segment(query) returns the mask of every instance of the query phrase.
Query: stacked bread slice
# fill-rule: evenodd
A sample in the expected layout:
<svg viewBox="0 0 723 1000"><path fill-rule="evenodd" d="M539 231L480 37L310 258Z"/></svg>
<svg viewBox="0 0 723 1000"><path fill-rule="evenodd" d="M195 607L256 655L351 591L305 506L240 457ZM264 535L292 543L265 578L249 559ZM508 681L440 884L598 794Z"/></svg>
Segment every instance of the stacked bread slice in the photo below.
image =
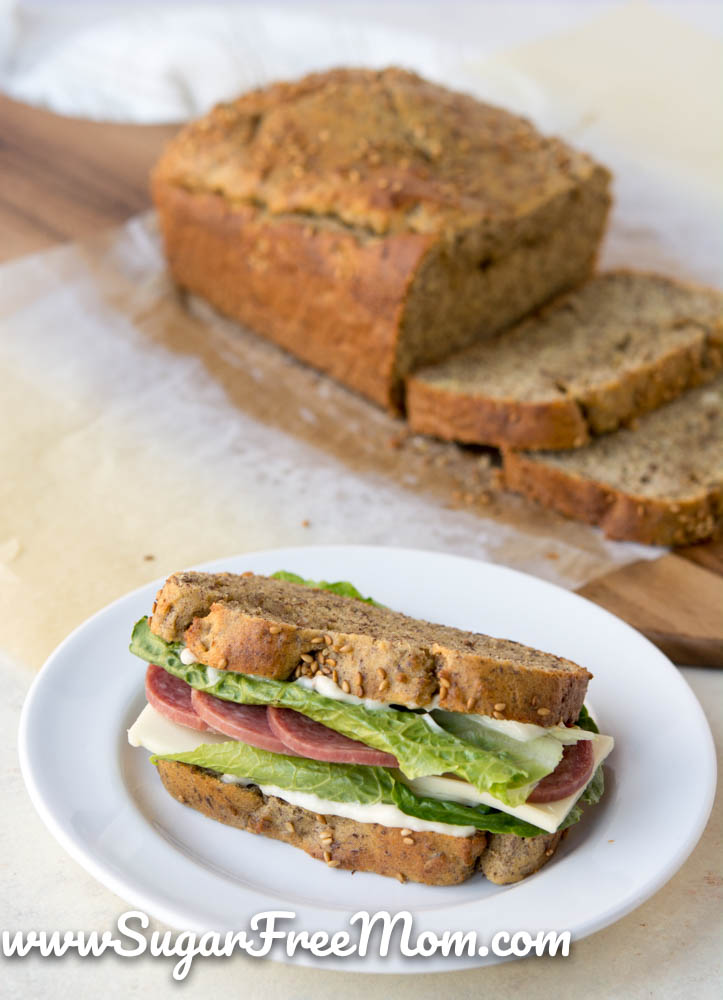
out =
<svg viewBox="0 0 723 1000"><path fill-rule="evenodd" d="M723 366L723 294L656 275L615 271L598 276L491 341L479 343L413 375L408 381L407 414L413 430L464 443L499 446L502 450L504 483L510 488L577 519L600 525L610 537L656 544L685 544L720 534L723 517L723 378L717 377Z"/></svg>

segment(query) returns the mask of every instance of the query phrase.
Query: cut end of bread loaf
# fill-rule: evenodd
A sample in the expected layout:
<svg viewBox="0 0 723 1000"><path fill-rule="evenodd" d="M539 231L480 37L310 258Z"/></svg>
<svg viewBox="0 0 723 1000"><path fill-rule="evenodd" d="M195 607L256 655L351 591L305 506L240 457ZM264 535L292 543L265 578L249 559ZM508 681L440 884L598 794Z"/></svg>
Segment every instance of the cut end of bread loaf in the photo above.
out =
<svg viewBox="0 0 723 1000"><path fill-rule="evenodd" d="M180 802L215 820L236 828L284 842L335 868L376 873L384 876L431 885L458 885L481 871L489 880L501 884L516 882L535 872L550 859L560 839L560 833L527 838L510 835L488 835L477 833L465 838L427 831L402 834L402 829L357 821L332 815L321 816L264 793L258 787L226 783L213 773L187 764L162 760L157 763L160 777L168 792Z"/></svg>
<svg viewBox="0 0 723 1000"><path fill-rule="evenodd" d="M587 447L567 452L503 452L505 486L575 519L600 526L610 538L662 545L682 545L723 536L723 378L719 377L712 383L694 390L658 410L641 418L637 425L594 440Z"/></svg>
<svg viewBox="0 0 723 1000"><path fill-rule="evenodd" d="M592 674L571 661L506 640L413 619L397 612L321 590L261 576L186 572L172 575L158 593L150 623L152 631L167 641L184 642L198 661L212 667L284 680L321 673L352 694L390 704L423 707L438 703L445 709L549 726L576 721Z"/></svg>
<svg viewBox="0 0 723 1000"><path fill-rule="evenodd" d="M407 391L408 418L412 429L446 439L520 449L563 449L579 447L594 436L607 433L660 406L690 388L713 379L723 366L723 293L652 274L618 271L602 274L491 341L474 345L434 366L417 372L410 378Z"/></svg>

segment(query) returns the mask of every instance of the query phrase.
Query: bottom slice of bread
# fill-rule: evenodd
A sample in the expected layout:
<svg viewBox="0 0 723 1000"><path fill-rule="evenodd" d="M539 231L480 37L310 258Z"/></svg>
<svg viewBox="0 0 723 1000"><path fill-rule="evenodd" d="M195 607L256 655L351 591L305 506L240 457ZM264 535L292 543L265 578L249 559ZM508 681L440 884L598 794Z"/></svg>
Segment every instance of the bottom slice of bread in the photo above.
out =
<svg viewBox="0 0 723 1000"><path fill-rule="evenodd" d="M560 833L524 838L509 834L474 834L468 837L457 837L428 831L402 835L401 829L329 815L323 816L262 793L258 787L226 783L209 771L180 762L158 761L158 769L165 788L177 800L222 823L285 842L334 867L368 872L431 885L457 885L480 871L490 880L498 884L517 882L535 872L550 859L560 840Z"/></svg>

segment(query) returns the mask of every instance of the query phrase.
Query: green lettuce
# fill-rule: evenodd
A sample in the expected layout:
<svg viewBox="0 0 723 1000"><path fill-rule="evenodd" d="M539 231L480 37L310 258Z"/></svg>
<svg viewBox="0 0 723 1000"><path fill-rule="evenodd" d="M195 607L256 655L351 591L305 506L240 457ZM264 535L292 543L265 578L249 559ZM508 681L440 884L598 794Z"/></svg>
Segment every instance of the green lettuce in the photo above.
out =
<svg viewBox="0 0 723 1000"><path fill-rule="evenodd" d="M288 571L278 571L271 574L271 578L294 583L310 588L326 590L341 596L353 598L368 604L380 607L385 607L370 597L365 597L348 581L327 582L310 580Z"/></svg>
<svg viewBox="0 0 723 1000"><path fill-rule="evenodd" d="M519 743L504 749L486 749L436 727L431 729L421 714L389 708L382 710L330 699L297 684L227 671L216 671L198 663L187 665L180 660L181 643L168 643L151 632L144 617L134 627L130 649L139 657L159 665L197 689L226 700L244 704L270 705L292 709L340 733L374 748L395 755L402 772L409 778L450 773L467 781L480 791L489 793L509 805L518 805L526 800L532 783L552 772L562 756L562 745L555 741L545 748L544 759L536 760L528 746Z"/></svg>
<svg viewBox="0 0 723 1000"><path fill-rule="evenodd" d="M325 762L273 753L238 742L200 745L193 751L178 754L156 755L151 758L153 764L160 760L175 761L204 768L218 774L227 774L265 786L275 786L283 790L314 794L320 798L336 802L366 805L386 804L395 806L405 814L427 821L474 827L478 830L493 833L509 833L524 837L534 837L547 832L536 826L484 805L473 806L417 795L390 769L372 766Z"/></svg>

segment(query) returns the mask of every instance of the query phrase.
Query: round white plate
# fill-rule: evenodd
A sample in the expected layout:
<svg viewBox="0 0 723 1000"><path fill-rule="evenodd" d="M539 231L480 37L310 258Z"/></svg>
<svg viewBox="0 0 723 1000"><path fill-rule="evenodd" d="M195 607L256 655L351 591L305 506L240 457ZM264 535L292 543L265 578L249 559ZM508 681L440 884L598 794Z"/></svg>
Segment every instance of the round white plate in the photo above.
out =
<svg viewBox="0 0 723 1000"><path fill-rule="evenodd" d="M487 945L496 931L571 930L573 942L615 921L646 900L674 874L695 846L709 815L715 787L715 760L711 732L696 698L670 660L631 627L588 601L543 581L500 566L433 552L376 547L337 546L284 549L243 555L204 565L201 569L269 573L283 568L315 579L348 580L383 603L417 617L513 639L571 658L595 673L588 693L602 731L614 735L617 745L606 766L606 795L571 831L553 860L539 873L515 886L497 887L479 877L453 888L404 884L374 875L331 870L289 846L226 827L177 803L163 789L146 752L127 745L126 731L144 704L144 664L127 651L133 622L149 611L160 580L119 599L73 632L48 659L27 697L20 724L20 756L23 775L36 808L54 836L90 873L130 904L179 929L244 930L253 914L270 909L296 912L295 929L349 930L348 917L359 910L412 911L415 931L475 930ZM395 949L386 957L312 959L299 951L293 961L346 970L419 973L482 965L495 957L403 958Z"/></svg>

